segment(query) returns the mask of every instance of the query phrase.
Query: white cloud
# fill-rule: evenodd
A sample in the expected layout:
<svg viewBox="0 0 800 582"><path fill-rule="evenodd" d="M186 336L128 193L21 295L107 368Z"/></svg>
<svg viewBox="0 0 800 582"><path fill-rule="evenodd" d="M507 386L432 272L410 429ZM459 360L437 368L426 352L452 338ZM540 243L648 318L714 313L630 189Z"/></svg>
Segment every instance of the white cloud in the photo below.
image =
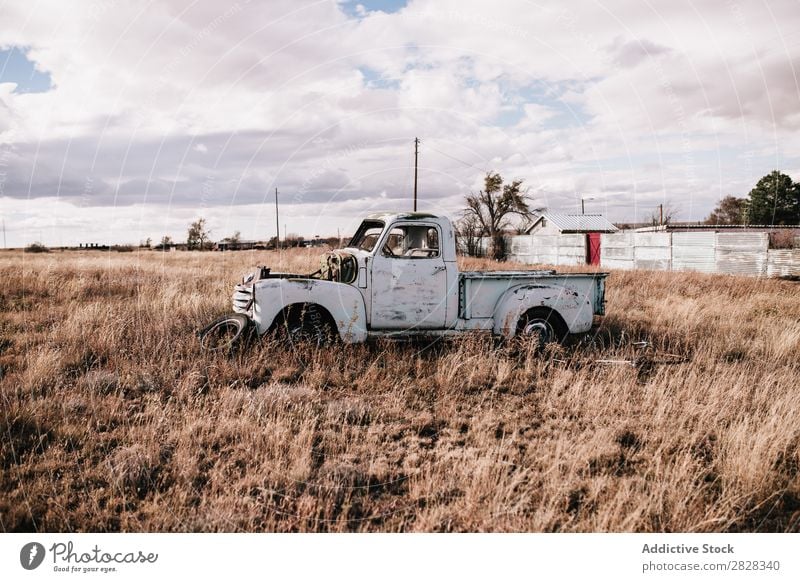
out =
<svg viewBox="0 0 800 582"><path fill-rule="evenodd" d="M775 167L799 168L800 14L790 0L766 4L699 1L653 5L632 0L593 4L505 2L490 7L480 1L414 0L393 15L365 10L349 18L336 2L164 1L152 4L49 1L34 5L18 2L6 7L0 23L0 46L25 46L40 70L50 72L54 86L48 93L16 94L0 79L0 135L4 209L34 200L58 200L58 213L108 223L126 216L160 216L159 207L180 209L179 221L198 213L249 221L268 191L277 186L286 194L287 214L314 224L321 205L343 225L346 213L358 214L376 204L402 206L410 195L411 140L422 137L421 186L423 205L453 214L466 191L480 186L481 169L494 169L509 177L522 177L550 206L571 209L585 192L595 193L615 220L634 219L642 208L669 199L680 203L683 218L700 219L723 194L743 195L760 176ZM54 222L48 204L29 204L26 216L52 228L66 243L71 230L62 220ZM111 227L109 237L132 231Z"/></svg>

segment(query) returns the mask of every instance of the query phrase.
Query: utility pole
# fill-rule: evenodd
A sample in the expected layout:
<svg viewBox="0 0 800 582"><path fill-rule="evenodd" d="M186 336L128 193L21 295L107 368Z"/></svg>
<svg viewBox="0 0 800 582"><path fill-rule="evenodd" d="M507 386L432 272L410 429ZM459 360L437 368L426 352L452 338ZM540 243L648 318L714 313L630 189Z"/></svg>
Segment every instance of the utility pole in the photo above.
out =
<svg viewBox="0 0 800 582"><path fill-rule="evenodd" d="M417 209L417 195L418 161L418 151L419 139L415 137L414 143L415 145L415 155L414 178L414 194L413 209L416 213Z"/></svg>
<svg viewBox="0 0 800 582"><path fill-rule="evenodd" d="M280 246L279 218L278 211L278 190L276 186L275 191L275 195L276 217L276 250L279 250Z"/></svg>
<svg viewBox="0 0 800 582"><path fill-rule="evenodd" d="M659 226L662 226L663 224L663 204L659 204Z"/></svg>
<svg viewBox="0 0 800 582"><path fill-rule="evenodd" d="M582 215L585 214L584 200L585 199L581 198L581 213Z"/></svg>
<svg viewBox="0 0 800 582"><path fill-rule="evenodd" d="M3 218L3 224L2 222L3 230L3 247L6 248L6 232L5 221Z"/></svg>

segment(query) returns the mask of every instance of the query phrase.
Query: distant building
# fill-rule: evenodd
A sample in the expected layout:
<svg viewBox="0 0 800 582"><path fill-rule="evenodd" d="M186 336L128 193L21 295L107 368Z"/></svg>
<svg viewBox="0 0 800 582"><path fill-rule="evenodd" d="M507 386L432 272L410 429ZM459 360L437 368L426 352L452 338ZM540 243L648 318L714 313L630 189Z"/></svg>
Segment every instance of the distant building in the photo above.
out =
<svg viewBox="0 0 800 582"><path fill-rule="evenodd" d="M162 251L168 251L187 250L188 246L186 243L180 243L170 242L166 244L161 243L157 244L152 247L153 250Z"/></svg>
<svg viewBox="0 0 800 582"><path fill-rule="evenodd" d="M572 264L579 264L583 262L592 265L600 265L601 243L601 234L618 232L618 229L601 214L561 214L546 212L537 217L525 233L532 236L532 245L541 247L545 256L564 254L573 254Z"/></svg>
<svg viewBox="0 0 800 582"><path fill-rule="evenodd" d="M314 239L304 240L302 242L302 246L307 248L323 246L327 244L327 240L318 237Z"/></svg>
<svg viewBox="0 0 800 582"><path fill-rule="evenodd" d="M240 240L236 241L221 241L215 244L216 250L223 251L252 250L257 247L258 243L257 241L247 240Z"/></svg>
<svg viewBox="0 0 800 582"><path fill-rule="evenodd" d="M546 213L537 218L526 235L510 236L511 259L524 263L542 265L574 265L589 264L611 269L637 269L657 271L693 271L731 275L743 275L800 279L800 227L789 225L718 225L675 223L663 225L633 225L641 228L617 229L600 215L563 215Z"/></svg>

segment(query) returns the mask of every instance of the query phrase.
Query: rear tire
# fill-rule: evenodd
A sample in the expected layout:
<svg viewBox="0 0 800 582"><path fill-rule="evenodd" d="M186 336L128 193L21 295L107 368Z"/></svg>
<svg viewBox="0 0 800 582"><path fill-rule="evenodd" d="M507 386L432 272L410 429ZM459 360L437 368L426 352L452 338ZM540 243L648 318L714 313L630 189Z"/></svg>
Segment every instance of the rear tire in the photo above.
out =
<svg viewBox="0 0 800 582"><path fill-rule="evenodd" d="M563 320L557 312L548 308L534 308L525 313L519 320L517 331L517 336L523 340L529 340L539 349L543 349L548 345L563 343L566 339L569 331Z"/></svg>
<svg viewBox="0 0 800 582"><path fill-rule="evenodd" d="M207 351L230 351L245 346L249 341L252 335L253 327L248 316L238 313L229 313L213 321L197 333L201 346Z"/></svg>

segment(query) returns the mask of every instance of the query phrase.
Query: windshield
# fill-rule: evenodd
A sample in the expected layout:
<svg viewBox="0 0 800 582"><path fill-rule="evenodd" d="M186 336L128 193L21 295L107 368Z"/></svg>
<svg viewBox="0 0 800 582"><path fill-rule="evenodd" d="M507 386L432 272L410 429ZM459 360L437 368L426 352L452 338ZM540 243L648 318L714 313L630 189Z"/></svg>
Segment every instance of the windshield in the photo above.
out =
<svg viewBox="0 0 800 582"><path fill-rule="evenodd" d="M384 222L376 220L365 220L359 227L356 233L348 244L347 248L355 248L369 252L373 250L376 244L384 227Z"/></svg>

